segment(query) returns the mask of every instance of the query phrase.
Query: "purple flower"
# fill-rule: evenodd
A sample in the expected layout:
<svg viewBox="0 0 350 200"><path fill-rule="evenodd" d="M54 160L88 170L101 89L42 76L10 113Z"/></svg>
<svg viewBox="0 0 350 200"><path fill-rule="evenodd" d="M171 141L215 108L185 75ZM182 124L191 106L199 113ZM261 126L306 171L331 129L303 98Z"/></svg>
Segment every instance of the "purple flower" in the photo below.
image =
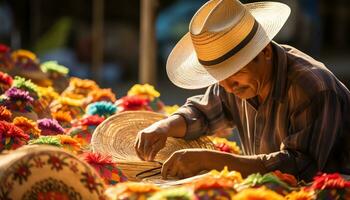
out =
<svg viewBox="0 0 350 200"><path fill-rule="evenodd" d="M64 133L64 129L56 120L52 119L44 118L45 119L38 120L38 128L42 130L41 135L55 135Z"/></svg>
<svg viewBox="0 0 350 200"><path fill-rule="evenodd" d="M34 99L30 96L28 91L26 91L16 88L13 87L9 89L5 92L5 95L12 101L21 101L33 103Z"/></svg>

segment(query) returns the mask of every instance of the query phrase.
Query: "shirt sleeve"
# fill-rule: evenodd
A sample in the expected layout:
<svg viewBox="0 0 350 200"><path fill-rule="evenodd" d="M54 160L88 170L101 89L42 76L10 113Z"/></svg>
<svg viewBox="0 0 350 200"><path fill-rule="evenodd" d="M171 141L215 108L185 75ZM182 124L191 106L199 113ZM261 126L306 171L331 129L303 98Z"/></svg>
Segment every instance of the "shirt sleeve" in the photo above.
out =
<svg viewBox="0 0 350 200"><path fill-rule="evenodd" d="M311 180L316 173L323 170L330 155L332 149L337 139L341 133L342 121L342 104L335 92L331 91L324 91L314 97L310 102L302 104L290 117L290 135L284 139L279 152L277 152L265 155L261 155L260 157L268 171L273 171L278 169L287 173L293 174L301 179L307 180Z"/></svg>
<svg viewBox="0 0 350 200"><path fill-rule="evenodd" d="M197 138L203 135L206 135L225 128L232 126L232 120L228 120L227 115L227 110L224 105L222 100L223 96L223 89L217 84L208 87L204 95L200 95L192 97L187 99L186 103L181 107L172 115L181 115L185 120L187 126L186 130L186 134L184 138L189 140Z"/></svg>

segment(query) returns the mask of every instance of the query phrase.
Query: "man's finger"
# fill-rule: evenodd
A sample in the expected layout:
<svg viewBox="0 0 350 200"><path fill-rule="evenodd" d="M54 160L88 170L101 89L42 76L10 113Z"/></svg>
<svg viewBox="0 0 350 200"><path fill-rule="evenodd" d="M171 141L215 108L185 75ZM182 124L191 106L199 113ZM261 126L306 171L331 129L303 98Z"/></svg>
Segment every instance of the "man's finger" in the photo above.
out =
<svg viewBox="0 0 350 200"><path fill-rule="evenodd" d="M139 147L138 149L139 145L139 141L137 138L136 141L134 145L135 151L138 157L142 160L144 160L140 152L139 151Z"/></svg>
<svg viewBox="0 0 350 200"><path fill-rule="evenodd" d="M145 139L143 135L145 134L139 133L137 137L139 138L137 138L138 142L138 147L137 145L138 153L140 154L138 154L141 158L143 160L145 160L144 150L143 152L144 147Z"/></svg>
<svg viewBox="0 0 350 200"><path fill-rule="evenodd" d="M157 142L153 144L150 152L148 157L149 161L153 161L157 154L164 146L163 142L164 143L160 138L158 141L157 139Z"/></svg>
<svg viewBox="0 0 350 200"><path fill-rule="evenodd" d="M172 163L171 156L170 159L168 159L164 162L161 170L161 174L163 178L163 179L167 179L168 173L168 172L173 165Z"/></svg>

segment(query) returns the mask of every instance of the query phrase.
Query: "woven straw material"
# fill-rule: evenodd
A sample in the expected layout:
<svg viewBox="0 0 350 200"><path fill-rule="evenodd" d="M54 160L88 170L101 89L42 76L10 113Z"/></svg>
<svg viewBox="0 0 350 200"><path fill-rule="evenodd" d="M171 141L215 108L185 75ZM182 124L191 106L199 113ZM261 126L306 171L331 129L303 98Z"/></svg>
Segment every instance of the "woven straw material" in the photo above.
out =
<svg viewBox="0 0 350 200"><path fill-rule="evenodd" d="M160 167L160 164L156 162L149 162L143 161L138 157L134 148L135 140L138 132L143 129L160 120L165 118L165 116L158 113L146 111L131 111L127 112L123 112L112 116L99 125L94 132L92 137L91 144L93 151L111 155L114 160L130 180L136 180L136 174L143 171L157 167ZM168 138L166 145L156 156L155 160L162 163L174 152L181 149L194 148L199 148L214 149L212 142L206 137L202 137L198 139L190 141L186 141L182 139L172 138Z"/></svg>
<svg viewBox="0 0 350 200"><path fill-rule="evenodd" d="M177 86L187 89L194 89L203 88L223 80L237 72L245 66L265 48L282 27L286 21L290 13L290 9L287 5L277 2L258 2L243 5L237 0L210 0L200 8L191 20L189 31L177 44L173 49L168 58L166 67L169 79Z"/></svg>

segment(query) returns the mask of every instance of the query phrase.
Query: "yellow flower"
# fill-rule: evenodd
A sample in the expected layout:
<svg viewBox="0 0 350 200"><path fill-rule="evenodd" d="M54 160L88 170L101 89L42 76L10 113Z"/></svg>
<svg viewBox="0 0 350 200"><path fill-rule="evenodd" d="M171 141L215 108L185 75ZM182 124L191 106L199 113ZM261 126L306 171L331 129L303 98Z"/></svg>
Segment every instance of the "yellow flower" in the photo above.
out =
<svg viewBox="0 0 350 200"><path fill-rule="evenodd" d="M212 170L207 174L215 178L224 178L232 180L236 183L239 183L243 181L242 177L240 173L236 171L229 171L226 165L222 171Z"/></svg>
<svg viewBox="0 0 350 200"><path fill-rule="evenodd" d="M13 52L12 54L12 58L15 60L19 59L17 58L20 57L25 57L30 59L34 61L37 59L36 55L33 53L27 50L20 49L18 50Z"/></svg>
<svg viewBox="0 0 350 200"><path fill-rule="evenodd" d="M314 200L316 199L315 195L313 191L306 191L302 189L303 190L298 191L294 191L284 197L288 200Z"/></svg>
<svg viewBox="0 0 350 200"><path fill-rule="evenodd" d="M45 107L49 105L53 100L58 98L59 96L59 94L51 87L42 87L38 86L39 101L41 102L41 104L45 105Z"/></svg>
<svg viewBox="0 0 350 200"><path fill-rule="evenodd" d="M70 98L68 97L59 97L58 100L61 105L65 105L72 106L80 107L83 106L84 102L83 100Z"/></svg>
<svg viewBox="0 0 350 200"><path fill-rule="evenodd" d="M277 193L271 190L266 189L265 187L262 187L257 189L251 188L245 189L238 193L233 197L233 199L238 200L284 200L285 198Z"/></svg>
<svg viewBox="0 0 350 200"><path fill-rule="evenodd" d="M174 105L172 106L165 106L164 108L167 115L170 115L177 111L179 108L179 106L178 105Z"/></svg>
<svg viewBox="0 0 350 200"><path fill-rule="evenodd" d="M142 85L140 84L136 84L128 91L127 96L132 96L139 95L143 97L151 100L151 101L155 98L160 96L160 94L159 92L155 90L154 86L147 84Z"/></svg>

